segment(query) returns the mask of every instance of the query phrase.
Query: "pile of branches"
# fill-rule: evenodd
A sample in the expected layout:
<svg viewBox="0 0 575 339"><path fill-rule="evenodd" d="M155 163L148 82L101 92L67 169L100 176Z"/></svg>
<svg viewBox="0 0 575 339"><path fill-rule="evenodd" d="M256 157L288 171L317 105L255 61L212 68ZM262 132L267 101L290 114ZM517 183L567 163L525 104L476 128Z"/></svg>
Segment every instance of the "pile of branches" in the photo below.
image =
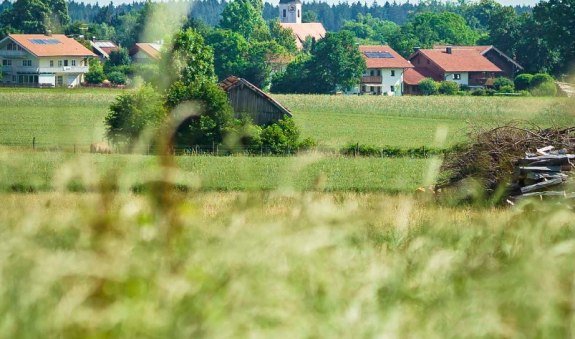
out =
<svg viewBox="0 0 575 339"><path fill-rule="evenodd" d="M437 188L447 188L457 186L470 179L482 189L487 197L503 190L502 199L512 192L505 192L511 182L518 163L528 153L534 153L543 146L552 146L556 149L561 149L568 153L575 153L575 127L563 128L541 128L535 125L524 126L519 123L512 123L491 129L479 129L472 131L469 135L470 143L457 148L452 152L447 154L441 170L443 176Z"/></svg>

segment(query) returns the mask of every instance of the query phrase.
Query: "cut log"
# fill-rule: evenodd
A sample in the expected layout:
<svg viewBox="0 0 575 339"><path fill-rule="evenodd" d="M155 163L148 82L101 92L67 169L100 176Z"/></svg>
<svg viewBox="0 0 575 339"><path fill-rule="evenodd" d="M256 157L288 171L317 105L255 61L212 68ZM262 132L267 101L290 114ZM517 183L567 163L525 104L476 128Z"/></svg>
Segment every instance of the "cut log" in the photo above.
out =
<svg viewBox="0 0 575 339"><path fill-rule="evenodd" d="M556 178L554 179L548 180L540 182L539 183L523 187L520 189L522 194L523 194L539 190L548 187L558 185L564 182L562 178Z"/></svg>

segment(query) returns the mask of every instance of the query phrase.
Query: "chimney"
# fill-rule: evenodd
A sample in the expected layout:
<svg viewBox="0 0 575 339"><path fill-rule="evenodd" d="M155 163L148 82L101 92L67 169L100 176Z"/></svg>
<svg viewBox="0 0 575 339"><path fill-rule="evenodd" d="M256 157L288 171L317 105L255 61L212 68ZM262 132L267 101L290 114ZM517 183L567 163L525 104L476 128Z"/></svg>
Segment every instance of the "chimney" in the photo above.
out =
<svg viewBox="0 0 575 339"><path fill-rule="evenodd" d="M447 46L446 49L446 53L448 54L452 54L452 46Z"/></svg>
<svg viewBox="0 0 575 339"><path fill-rule="evenodd" d="M50 30L46 30L46 31L45 35L48 36L52 36L52 31Z"/></svg>
<svg viewBox="0 0 575 339"><path fill-rule="evenodd" d="M414 47L413 49L414 53L418 52L421 48L419 47Z"/></svg>

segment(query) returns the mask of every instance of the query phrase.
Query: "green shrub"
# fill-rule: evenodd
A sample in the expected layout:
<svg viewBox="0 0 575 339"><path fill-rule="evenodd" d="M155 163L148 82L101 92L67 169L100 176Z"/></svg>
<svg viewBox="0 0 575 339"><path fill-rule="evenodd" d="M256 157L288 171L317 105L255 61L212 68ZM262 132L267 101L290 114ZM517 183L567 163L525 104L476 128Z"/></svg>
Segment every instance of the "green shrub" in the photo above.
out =
<svg viewBox="0 0 575 339"><path fill-rule="evenodd" d="M551 82L547 81L540 84L534 87L530 90L531 95L536 96L556 96L557 94L557 89L555 84L552 80Z"/></svg>
<svg viewBox="0 0 575 339"><path fill-rule="evenodd" d="M420 91L423 95L434 95L438 93L439 88L439 84L431 78L426 78L419 83L418 87Z"/></svg>
<svg viewBox="0 0 575 339"><path fill-rule="evenodd" d="M107 77L109 81L113 84L117 85L121 85L126 84L126 79L127 81L125 74L122 73L117 71L115 71L110 73L109 73Z"/></svg>
<svg viewBox="0 0 575 339"><path fill-rule="evenodd" d="M493 85L496 91L502 92L502 90L501 89L505 87L506 89L511 88L511 91L508 90L504 93L509 93L513 92L514 86L514 85L513 81L505 77L500 77L496 78Z"/></svg>
<svg viewBox="0 0 575 339"><path fill-rule="evenodd" d="M292 118L283 118L277 122L264 128L263 129L261 134L262 146L271 153L276 154L282 154L296 152L299 146L298 140L300 133Z"/></svg>
<svg viewBox="0 0 575 339"><path fill-rule="evenodd" d="M513 86L509 85L504 85L506 86L503 86L498 89L498 93L514 93L514 89Z"/></svg>
<svg viewBox="0 0 575 339"><path fill-rule="evenodd" d="M453 81L442 81L439 85L439 93L446 95L455 95L459 90L459 84Z"/></svg>
<svg viewBox="0 0 575 339"><path fill-rule="evenodd" d="M541 84L548 83L548 82L553 83L554 81L553 77L547 74L543 73L539 73L534 75L533 75L532 79L530 83L530 88L535 88L541 85Z"/></svg>
<svg viewBox="0 0 575 339"><path fill-rule="evenodd" d="M530 88L533 75L529 74L520 74L515 78L514 83L515 89L518 91L527 90Z"/></svg>
<svg viewBox="0 0 575 339"><path fill-rule="evenodd" d="M87 83L92 84L98 84L102 83L105 79L105 75L104 72L103 67L99 60L94 58L95 59L90 59L89 64L89 70L85 75L85 79Z"/></svg>
<svg viewBox="0 0 575 339"><path fill-rule="evenodd" d="M473 90L471 93L471 95L476 96L483 96L487 95L486 90L484 89L476 89L478 90Z"/></svg>
<svg viewBox="0 0 575 339"><path fill-rule="evenodd" d="M110 111L105 118L105 123L107 130L107 137L115 143L123 142L132 143L137 139L146 128L157 129L162 123L167 115L163 105L163 98L149 85L144 85L139 90L119 95L110 107Z"/></svg>

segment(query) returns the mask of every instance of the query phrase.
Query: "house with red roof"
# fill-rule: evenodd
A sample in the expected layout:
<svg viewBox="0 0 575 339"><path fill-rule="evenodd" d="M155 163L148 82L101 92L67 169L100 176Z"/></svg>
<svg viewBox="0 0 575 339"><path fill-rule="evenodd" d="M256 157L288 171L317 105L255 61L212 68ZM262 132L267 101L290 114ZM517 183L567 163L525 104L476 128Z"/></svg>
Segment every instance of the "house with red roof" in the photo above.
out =
<svg viewBox="0 0 575 339"><path fill-rule="evenodd" d="M492 85L495 78L504 75L504 71L484 56L480 50L473 48L461 49L448 46L442 49L418 49L408 58L414 67L412 71L407 72L405 79L406 92L410 94L416 94L418 82L426 78L431 78L437 81L453 81L462 86L476 87L481 88Z"/></svg>
<svg viewBox="0 0 575 339"><path fill-rule="evenodd" d="M444 50L449 46L453 49L474 49L502 70L504 76L513 79L518 73L524 69L519 63L492 45L458 46L436 45L432 48L442 50Z"/></svg>
<svg viewBox="0 0 575 339"><path fill-rule="evenodd" d="M409 62L390 47L386 45L363 45L358 47L366 63L367 67L361 79L359 87L356 92L362 94L386 95L395 96L401 96L403 93L403 80L405 71L413 67Z"/></svg>
<svg viewBox="0 0 575 339"><path fill-rule="evenodd" d="M109 40L92 40L91 39L90 44L94 53L97 54L101 61L105 61L109 59L110 57L110 53L119 51L120 49L118 45L117 45L113 42Z"/></svg>
<svg viewBox="0 0 575 339"><path fill-rule="evenodd" d="M0 82L4 84L27 86L45 86L52 87L56 86L69 87L77 87L83 82L84 74L89 71L88 59L97 56L77 41L60 34L49 35L39 34L11 34L0 41L0 57L2 68L2 77Z"/></svg>
<svg viewBox="0 0 575 339"><path fill-rule="evenodd" d="M134 47L131 49L130 54L134 62L139 63L148 63L155 62L159 60L161 56L161 52L162 44L160 41L155 43L136 43Z"/></svg>

